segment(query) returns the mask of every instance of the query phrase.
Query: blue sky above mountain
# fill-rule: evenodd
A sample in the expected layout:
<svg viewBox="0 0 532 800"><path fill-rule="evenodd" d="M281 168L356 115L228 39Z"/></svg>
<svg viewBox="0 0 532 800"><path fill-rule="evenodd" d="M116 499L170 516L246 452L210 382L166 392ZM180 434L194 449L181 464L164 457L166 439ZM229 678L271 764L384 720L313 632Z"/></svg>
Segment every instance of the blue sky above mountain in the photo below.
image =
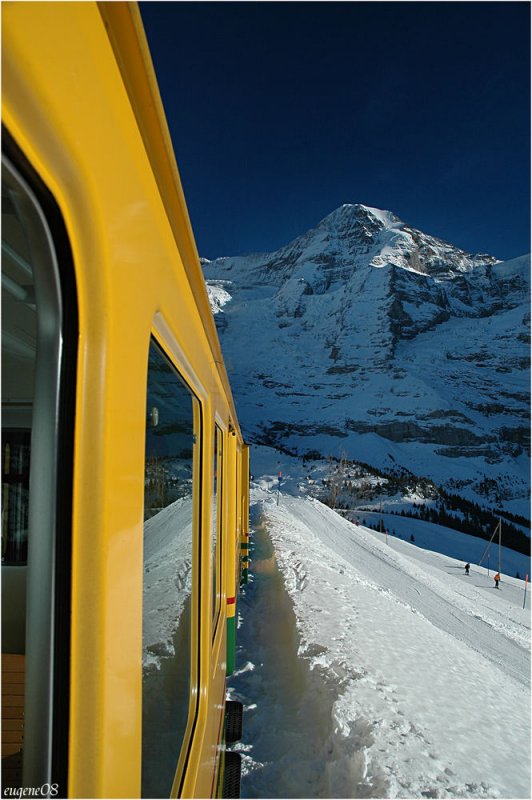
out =
<svg viewBox="0 0 532 800"><path fill-rule="evenodd" d="M278 249L337 206L361 199L373 207L393 209L406 222L471 252L486 251L503 260L530 252L530 6L524 2L435 3L431 2L176 3L150 2L140 4L200 254L210 257Z"/></svg>

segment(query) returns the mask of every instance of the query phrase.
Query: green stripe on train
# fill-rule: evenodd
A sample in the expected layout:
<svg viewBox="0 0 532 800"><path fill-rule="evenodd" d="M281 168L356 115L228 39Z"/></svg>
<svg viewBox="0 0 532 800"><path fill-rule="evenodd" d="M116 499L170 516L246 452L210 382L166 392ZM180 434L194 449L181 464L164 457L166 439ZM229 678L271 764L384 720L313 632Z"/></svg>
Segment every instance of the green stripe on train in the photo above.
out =
<svg viewBox="0 0 532 800"><path fill-rule="evenodd" d="M236 646L236 615L231 617L227 618L227 674L228 676L232 674L235 668Z"/></svg>

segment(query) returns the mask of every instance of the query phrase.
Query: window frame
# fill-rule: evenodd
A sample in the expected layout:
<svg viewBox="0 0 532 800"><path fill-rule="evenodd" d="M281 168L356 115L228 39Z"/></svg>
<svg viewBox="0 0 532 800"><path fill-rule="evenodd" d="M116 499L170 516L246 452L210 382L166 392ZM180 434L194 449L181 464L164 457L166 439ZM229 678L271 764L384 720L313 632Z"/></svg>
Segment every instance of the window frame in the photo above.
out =
<svg viewBox="0 0 532 800"><path fill-rule="evenodd" d="M193 464L193 485L194 489L192 497L193 518L192 525L192 567L191 622L190 683L187 722L176 767L171 796L181 796L187 769L190 758L196 730L200 717L200 703L202 679L201 661L203 653L202 648L202 619L203 615L202 600L204 592L203 568L204 532L203 510L205 506L203 478L206 446L205 423L208 394L173 332L162 313L158 312L154 318L146 352L146 377L148 373L148 355L151 344L155 344L197 401L194 405L194 432L196 436L197 456Z"/></svg>

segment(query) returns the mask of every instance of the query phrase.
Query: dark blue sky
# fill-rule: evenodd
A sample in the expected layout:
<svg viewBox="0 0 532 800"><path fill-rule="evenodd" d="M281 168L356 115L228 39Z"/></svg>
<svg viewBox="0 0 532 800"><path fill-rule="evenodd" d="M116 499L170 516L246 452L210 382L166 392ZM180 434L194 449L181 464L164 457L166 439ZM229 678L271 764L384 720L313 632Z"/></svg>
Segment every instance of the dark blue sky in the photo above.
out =
<svg viewBox="0 0 532 800"><path fill-rule="evenodd" d="M360 203L394 211L405 222L472 252L487 252L505 260L530 251L530 5L526 2L145 2L140 4L199 252L207 258L276 249L307 230L342 203Z"/></svg>

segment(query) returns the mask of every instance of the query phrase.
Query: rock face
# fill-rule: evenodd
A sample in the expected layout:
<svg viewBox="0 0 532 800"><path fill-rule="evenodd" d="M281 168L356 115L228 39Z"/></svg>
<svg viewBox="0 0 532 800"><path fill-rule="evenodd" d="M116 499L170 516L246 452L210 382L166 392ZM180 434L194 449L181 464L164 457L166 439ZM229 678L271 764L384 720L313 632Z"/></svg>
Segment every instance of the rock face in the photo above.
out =
<svg viewBox="0 0 532 800"><path fill-rule="evenodd" d="M316 449L326 456L343 453L381 468L403 467L467 494L526 515L529 467L529 346L530 336L529 255L503 263L488 255L472 255L404 224L393 213L358 205L344 205L329 215L314 228L276 252L202 262L243 428L249 440L274 444L300 454ZM486 477L492 493L485 495Z"/></svg>

